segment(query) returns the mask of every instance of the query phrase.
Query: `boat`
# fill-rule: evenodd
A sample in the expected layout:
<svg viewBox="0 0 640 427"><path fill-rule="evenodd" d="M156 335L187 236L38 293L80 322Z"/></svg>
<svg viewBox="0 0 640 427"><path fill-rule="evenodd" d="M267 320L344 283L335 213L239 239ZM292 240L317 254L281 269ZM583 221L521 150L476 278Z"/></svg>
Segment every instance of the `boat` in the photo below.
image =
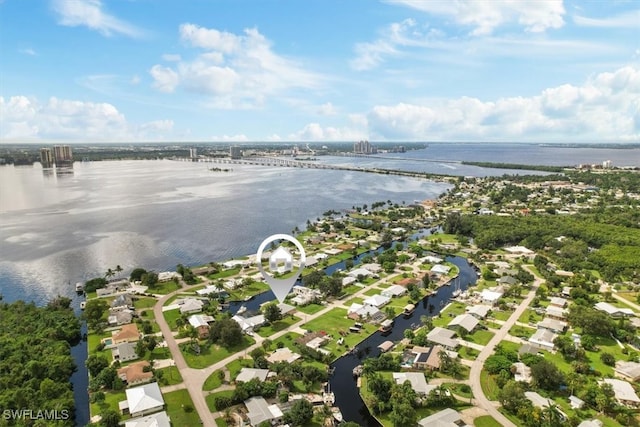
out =
<svg viewBox="0 0 640 427"><path fill-rule="evenodd" d="M379 330L381 332L387 332L391 330L393 325L393 320L389 319L385 319L380 325Z"/></svg>
<svg viewBox="0 0 640 427"><path fill-rule="evenodd" d="M331 410L333 417L336 421L336 422L341 423L343 422L343 416L339 408L337 407L332 407Z"/></svg>
<svg viewBox="0 0 640 427"><path fill-rule="evenodd" d="M247 311L247 307L243 305L238 309L237 314L242 314L246 312Z"/></svg>
<svg viewBox="0 0 640 427"><path fill-rule="evenodd" d="M78 282L75 284L75 288L76 292L80 294L84 292L84 286L82 282Z"/></svg>
<svg viewBox="0 0 640 427"><path fill-rule="evenodd" d="M458 297L462 292L460 288L459 279L459 277L457 277L456 280L456 287L452 294L452 298L454 299Z"/></svg>
<svg viewBox="0 0 640 427"><path fill-rule="evenodd" d="M247 295L244 299L245 302L249 301L254 297L250 295L248 297Z"/></svg>
<svg viewBox="0 0 640 427"><path fill-rule="evenodd" d="M413 304L408 304L404 307L403 314L406 316L408 316L412 314L415 310L415 305Z"/></svg>
<svg viewBox="0 0 640 427"><path fill-rule="evenodd" d="M83 310L85 309L86 305L86 301L82 301L81 303L80 301L80 309Z"/></svg>

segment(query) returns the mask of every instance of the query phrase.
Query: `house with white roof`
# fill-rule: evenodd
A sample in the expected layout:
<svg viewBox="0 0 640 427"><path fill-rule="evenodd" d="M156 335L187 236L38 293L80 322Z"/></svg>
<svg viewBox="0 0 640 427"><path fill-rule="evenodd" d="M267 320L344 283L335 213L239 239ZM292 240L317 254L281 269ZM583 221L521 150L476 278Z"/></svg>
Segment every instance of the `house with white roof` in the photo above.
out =
<svg viewBox="0 0 640 427"><path fill-rule="evenodd" d="M437 264L433 266L432 266L430 270L431 273L441 276L443 275L447 275L451 269L451 267L441 264Z"/></svg>
<svg viewBox="0 0 640 427"><path fill-rule="evenodd" d="M387 297L391 298L395 297L399 297L403 295L408 291L405 287L395 284L397 285L393 285L388 288L384 289L381 293L381 295Z"/></svg>
<svg viewBox="0 0 640 427"><path fill-rule="evenodd" d="M640 363L636 362L628 361L617 361L615 364L614 372L616 376L632 382L640 382Z"/></svg>
<svg viewBox="0 0 640 427"><path fill-rule="evenodd" d="M250 334L256 329L265 324L265 317L261 314L247 318L236 314L232 318L232 320L236 321L240 326L243 332Z"/></svg>
<svg viewBox="0 0 640 427"><path fill-rule="evenodd" d="M166 282L174 279L178 280L182 277L176 272L159 272L158 275L158 281L161 282Z"/></svg>
<svg viewBox="0 0 640 427"><path fill-rule="evenodd" d="M364 305L356 303L352 303L348 310L347 317L354 320L368 320L372 322L378 322L382 320L385 316L377 307L369 305Z"/></svg>
<svg viewBox="0 0 640 427"><path fill-rule="evenodd" d="M502 298L504 292L495 290L483 289L480 294L480 297L483 303L491 306L495 306L500 298Z"/></svg>
<svg viewBox="0 0 640 427"><path fill-rule="evenodd" d="M453 409L447 408L433 414L418 421L418 425L422 427L465 427L467 426L462 419L461 414Z"/></svg>
<svg viewBox="0 0 640 427"><path fill-rule="evenodd" d="M370 305L379 308L389 303L391 299L392 298L378 294L376 294L364 300L364 305Z"/></svg>
<svg viewBox="0 0 640 427"><path fill-rule="evenodd" d="M394 372L392 375L394 380L396 384L403 384L405 381L409 381L411 385L413 390L419 395L425 396L429 394L433 390L434 390L438 387L433 385L428 385L424 373L420 372Z"/></svg>
<svg viewBox="0 0 640 427"><path fill-rule="evenodd" d="M563 321L566 319L567 311L564 309L557 306L551 305L550 305L546 307L545 312L545 316L554 319L558 320Z"/></svg>
<svg viewBox="0 0 640 427"><path fill-rule="evenodd" d="M256 427L264 422L268 422L272 425L280 425L283 417L283 413L277 405L273 404L269 405L264 398L260 396L255 396L245 401L244 403L248 411L247 415L250 421L250 425Z"/></svg>
<svg viewBox="0 0 640 427"><path fill-rule="evenodd" d="M602 427L603 425L602 421L601 421L597 419L594 419L590 420L586 420L581 422L578 426L579 427Z"/></svg>
<svg viewBox="0 0 640 427"><path fill-rule="evenodd" d="M447 326L448 330L449 329L457 330L458 327L465 329L468 333L472 333L476 328L479 324L479 320L475 317L467 313L464 314L461 314L455 317Z"/></svg>
<svg viewBox="0 0 640 427"><path fill-rule="evenodd" d="M345 287L346 287L358 281L356 277L348 276L342 278L342 286Z"/></svg>
<svg viewBox="0 0 640 427"><path fill-rule="evenodd" d="M468 314L472 315L478 319L484 319L489 313L492 309L493 308L487 305L473 305L471 306L466 308Z"/></svg>
<svg viewBox="0 0 640 427"><path fill-rule="evenodd" d="M361 267L352 270L347 273L347 276L357 278L360 276L365 277L374 276L374 273L367 269Z"/></svg>
<svg viewBox="0 0 640 427"><path fill-rule="evenodd" d="M251 368L243 367L240 372L237 376L235 380L237 382L248 382L252 380L257 378L259 381L264 382L268 376L269 370L267 369L263 369Z"/></svg>
<svg viewBox="0 0 640 427"><path fill-rule="evenodd" d="M202 339L209 337L209 325L215 321L214 317L207 315L197 314L189 317L188 320L189 323L198 333L199 338Z"/></svg>
<svg viewBox="0 0 640 427"><path fill-rule="evenodd" d="M556 334L551 331L547 329L538 329L529 339L529 343L533 344L543 349L550 350L554 350L554 344L553 342L557 336Z"/></svg>
<svg viewBox="0 0 640 427"><path fill-rule="evenodd" d="M514 369L514 377L515 381L530 383L532 379L531 374L531 368L521 362L517 362L512 365Z"/></svg>
<svg viewBox="0 0 640 427"><path fill-rule="evenodd" d="M626 308L622 308L616 307L606 302L599 302L594 305L595 309L602 311L614 318L629 317L634 315L634 312L630 309Z"/></svg>
<svg viewBox="0 0 640 427"><path fill-rule="evenodd" d="M603 383L611 385L615 395L615 399L622 405L634 407L640 407L640 398L636 393L634 389L629 382L617 379L613 379L607 378L602 381Z"/></svg>
<svg viewBox="0 0 640 427"><path fill-rule="evenodd" d="M194 298L185 298L183 299L179 299L175 301L175 304L178 305L181 314L196 313L202 311L204 304L202 300Z"/></svg>
<svg viewBox="0 0 640 427"><path fill-rule="evenodd" d="M164 400L158 384L154 382L140 386L126 389L125 392L126 396L126 400L119 402L119 408L123 414L129 414L133 417L144 416L164 409Z"/></svg>
<svg viewBox="0 0 640 427"><path fill-rule="evenodd" d="M449 350L455 350L459 344L457 340L453 338L455 335L455 331L439 327L434 327L427 335L427 341L435 344L439 344Z"/></svg>
<svg viewBox="0 0 640 427"><path fill-rule="evenodd" d="M362 264L361 267L375 274L380 273L382 270L382 268L380 264L376 263L368 263L366 264Z"/></svg>
<svg viewBox="0 0 640 427"><path fill-rule="evenodd" d="M144 417L135 418L125 421L124 427L171 427L170 419L165 411L161 411Z"/></svg>
<svg viewBox="0 0 640 427"><path fill-rule="evenodd" d="M207 285L205 288L197 290L196 293L200 296L205 296L211 294L216 294L218 293L222 290L213 285Z"/></svg>
<svg viewBox="0 0 640 427"><path fill-rule="evenodd" d="M565 298L557 297L554 297L550 298L550 305L555 306L562 308L566 307L566 306L568 302Z"/></svg>
<svg viewBox="0 0 640 427"><path fill-rule="evenodd" d="M322 295L320 291L316 289L312 289L304 286L294 286L292 289L293 294L295 295L290 301L296 305L306 305L322 297Z"/></svg>
<svg viewBox="0 0 640 427"><path fill-rule="evenodd" d="M542 396L537 392L527 391L524 396L529 400L530 400L534 407L542 409L549 407L553 402L553 400L546 398ZM558 409L558 411L565 421L568 417L565 413Z"/></svg>
<svg viewBox="0 0 640 427"><path fill-rule="evenodd" d="M430 255L428 255L423 258L423 262L426 262L432 264L441 264L444 260L441 258L436 256Z"/></svg>
<svg viewBox="0 0 640 427"><path fill-rule="evenodd" d="M568 325L566 322L554 319L546 316L543 320L537 323L537 327L549 330L555 333L563 333L566 329Z"/></svg>

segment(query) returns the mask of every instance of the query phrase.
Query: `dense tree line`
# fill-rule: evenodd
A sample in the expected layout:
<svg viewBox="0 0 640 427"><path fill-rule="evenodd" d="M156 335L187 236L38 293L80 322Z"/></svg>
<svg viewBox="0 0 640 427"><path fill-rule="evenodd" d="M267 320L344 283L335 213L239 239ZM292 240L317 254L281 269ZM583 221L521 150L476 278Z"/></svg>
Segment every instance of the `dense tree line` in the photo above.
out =
<svg viewBox="0 0 640 427"><path fill-rule="evenodd" d="M58 297L44 307L40 307L20 301L12 303L0 303L0 408L18 410L22 409L67 411L70 416L69 420L47 421L47 425L73 426L74 400L70 377L76 368L69 347L80 339L80 323L70 307L70 298ZM14 425L15 420L8 420L8 425Z"/></svg>

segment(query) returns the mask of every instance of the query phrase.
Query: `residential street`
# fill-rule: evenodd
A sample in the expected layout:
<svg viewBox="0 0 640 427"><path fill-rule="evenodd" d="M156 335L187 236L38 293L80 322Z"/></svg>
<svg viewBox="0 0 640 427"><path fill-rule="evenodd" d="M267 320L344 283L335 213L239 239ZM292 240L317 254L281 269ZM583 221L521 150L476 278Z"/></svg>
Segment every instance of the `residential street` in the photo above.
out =
<svg viewBox="0 0 640 427"><path fill-rule="evenodd" d="M533 273L530 266L525 265L523 268L534 275L535 279L532 288L525 298L510 317L502 326L480 353L472 365L470 372L470 384L474 398L474 405L484 409L499 423L503 426L508 427L517 427L511 421L498 411L496 407L484 394L481 385L480 375L484 364L487 358L493 354L495 346L503 340L509 331L530 304L534 297L539 286L544 280Z"/></svg>

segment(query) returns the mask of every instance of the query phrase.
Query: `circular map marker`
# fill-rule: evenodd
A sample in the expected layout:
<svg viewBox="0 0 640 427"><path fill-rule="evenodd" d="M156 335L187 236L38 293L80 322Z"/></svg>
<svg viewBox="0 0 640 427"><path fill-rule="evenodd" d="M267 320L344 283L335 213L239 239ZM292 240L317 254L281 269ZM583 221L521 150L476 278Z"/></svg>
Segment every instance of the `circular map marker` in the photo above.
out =
<svg viewBox="0 0 640 427"><path fill-rule="evenodd" d="M276 234L268 237L261 243L257 252L256 257L257 267L265 281L269 284L272 290L279 302L283 302L305 267L306 257L304 249L299 241L293 237L286 234ZM300 254L299 267L293 276L286 278L277 278L265 270L262 264L262 256L266 247L273 242L285 240L295 245ZM269 255L269 271L273 273L285 273L293 270L294 261L293 256L285 246L279 246Z"/></svg>

